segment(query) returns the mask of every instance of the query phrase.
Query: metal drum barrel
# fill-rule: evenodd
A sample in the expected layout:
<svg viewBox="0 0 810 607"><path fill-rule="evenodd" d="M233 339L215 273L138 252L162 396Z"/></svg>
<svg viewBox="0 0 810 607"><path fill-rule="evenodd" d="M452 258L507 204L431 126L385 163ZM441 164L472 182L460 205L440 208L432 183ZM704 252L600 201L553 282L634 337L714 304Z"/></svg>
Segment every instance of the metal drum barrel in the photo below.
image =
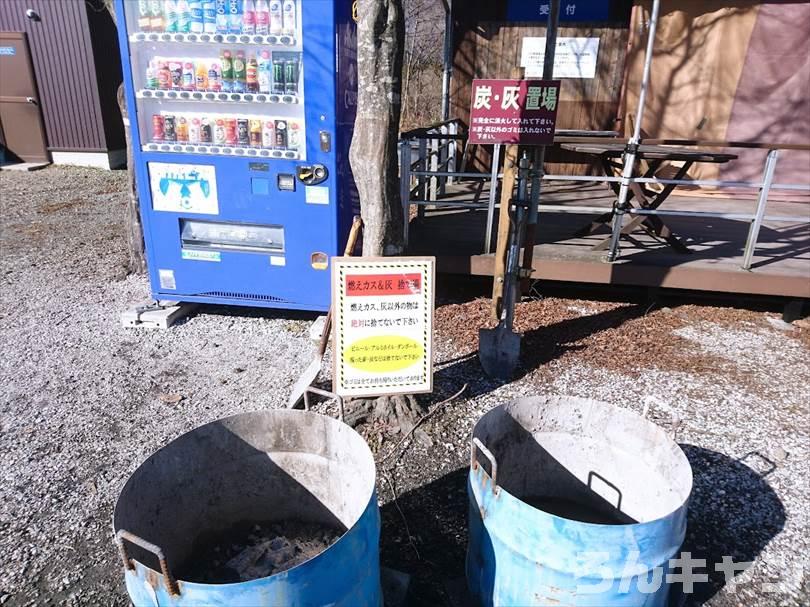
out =
<svg viewBox="0 0 810 607"><path fill-rule="evenodd" d="M664 431L641 416L601 402L568 397L528 397L495 408L479 419L473 431L471 466L468 479L469 504L469 539L466 568L469 591L483 607L493 606L662 607L667 605L669 589L666 579L669 559L675 556L684 540L688 499L692 488L692 470L682 450Z"/></svg>
<svg viewBox="0 0 810 607"><path fill-rule="evenodd" d="M351 607L381 607L379 548L380 519L375 488L374 457L365 442L353 429L335 419L304 411L274 410L240 414L204 425L180 437L150 456L126 482L114 510L113 525L125 567L126 588L134 605L233 607L308 607L323 605ZM229 528L254 522L285 525L288 521L335 530L336 541L319 553L287 570L257 579L225 583L183 580L184 563L192 562L206 538L229 533Z"/></svg>

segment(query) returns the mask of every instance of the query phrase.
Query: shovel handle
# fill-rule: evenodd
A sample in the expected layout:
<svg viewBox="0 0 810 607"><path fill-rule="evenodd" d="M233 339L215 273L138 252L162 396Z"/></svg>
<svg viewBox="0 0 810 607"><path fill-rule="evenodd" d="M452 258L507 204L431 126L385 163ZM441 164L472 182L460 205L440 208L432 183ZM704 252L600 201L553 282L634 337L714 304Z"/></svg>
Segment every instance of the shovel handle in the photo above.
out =
<svg viewBox="0 0 810 607"><path fill-rule="evenodd" d="M351 257L353 254L360 231L363 225L363 222L360 216L354 216L349 234L344 252L344 256Z"/></svg>
<svg viewBox="0 0 810 607"><path fill-rule="evenodd" d="M354 250L361 230L364 225L360 216L354 216L352 224L344 251L344 256L349 257L353 256ZM322 358L324 356L330 337L333 313L333 308L330 306L326 316L317 354Z"/></svg>

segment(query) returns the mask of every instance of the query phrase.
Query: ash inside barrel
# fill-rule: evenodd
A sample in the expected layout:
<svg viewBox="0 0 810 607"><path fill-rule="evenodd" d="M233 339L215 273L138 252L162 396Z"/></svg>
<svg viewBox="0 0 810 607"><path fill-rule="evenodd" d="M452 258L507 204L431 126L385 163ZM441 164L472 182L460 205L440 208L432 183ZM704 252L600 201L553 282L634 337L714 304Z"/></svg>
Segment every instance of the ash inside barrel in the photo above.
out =
<svg viewBox="0 0 810 607"><path fill-rule="evenodd" d="M178 576L182 580L193 582L215 584L242 582L266 577L285 571L318 555L338 540L344 531L327 525L294 521L266 523L239 523L225 531L199 538L195 543L192 555L182 568Z"/></svg>

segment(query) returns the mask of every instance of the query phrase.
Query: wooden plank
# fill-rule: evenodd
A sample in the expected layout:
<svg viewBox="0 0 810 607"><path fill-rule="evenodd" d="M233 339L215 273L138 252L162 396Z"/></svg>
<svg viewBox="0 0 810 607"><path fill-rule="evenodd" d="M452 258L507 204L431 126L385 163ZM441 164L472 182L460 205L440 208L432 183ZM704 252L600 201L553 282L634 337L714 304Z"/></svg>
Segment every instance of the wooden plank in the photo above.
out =
<svg viewBox="0 0 810 607"><path fill-rule="evenodd" d="M503 287L506 270L506 262L510 221L509 212L517 175L519 146L515 145L510 145L505 147L505 155L499 213L497 236L493 275L493 292L491 306L491 314L493 319L497 321L500 317L503 298Z"/></svg>

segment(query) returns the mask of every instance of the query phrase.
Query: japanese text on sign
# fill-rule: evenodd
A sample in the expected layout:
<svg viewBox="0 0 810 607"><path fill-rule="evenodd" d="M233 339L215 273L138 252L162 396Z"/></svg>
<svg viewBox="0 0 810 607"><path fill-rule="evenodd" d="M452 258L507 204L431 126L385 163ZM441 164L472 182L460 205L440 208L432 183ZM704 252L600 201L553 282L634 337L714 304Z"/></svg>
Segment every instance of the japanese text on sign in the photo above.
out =
<svg viewBox="0 0 810 607"><path fill-rule="evenodd" d="M333 300L335 304L335 353L334 392L342 396L377 396L393 394L428 392L432 390L432 349L433 275L435 262L433 258L337 258L333 264Z"/></svg>
<svg viewBox="0 0 810 607"><path fill-rule="evenodd" d="M473 80L472 104L470 118L470 143L481 144L503 143L508 144L518 143L532 145L547 145L553 142L560 87L559 81L526 80Z"/></svg>

